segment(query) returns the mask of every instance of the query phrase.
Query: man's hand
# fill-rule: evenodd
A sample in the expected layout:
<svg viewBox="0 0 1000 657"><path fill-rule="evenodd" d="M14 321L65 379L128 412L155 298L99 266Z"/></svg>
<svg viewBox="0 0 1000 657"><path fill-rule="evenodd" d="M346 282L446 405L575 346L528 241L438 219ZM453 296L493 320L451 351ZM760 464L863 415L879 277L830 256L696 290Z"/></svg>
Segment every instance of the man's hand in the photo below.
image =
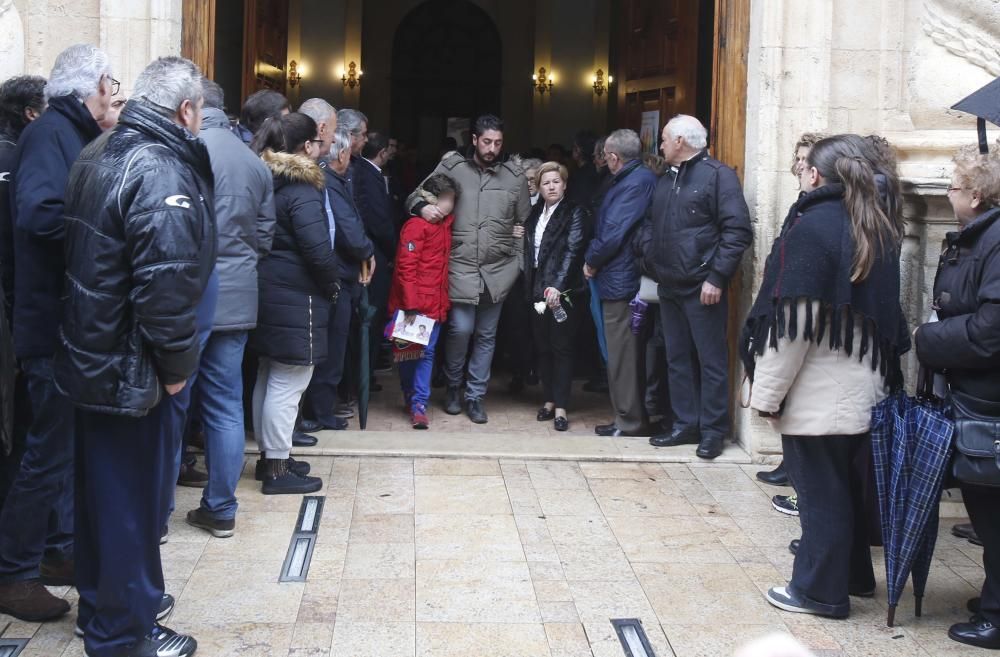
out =
<svg viewBox="0 0 1000 657"><path fill-rule="evenodd" d="M186 386L186 381L182 381L182 382L174 384L165 385L164 387L166 391L169 396L174 396L180 393Z"/></svg>
<svg viewBox="0 0 1000 657"><path fill-rule="evenodd" d="M359 277L360 284L367 286L371 281L375 271L376 265L374 254L367 260L367 272L365 267L362 267Z"/></svg>
<svg viewBox="0 0 1000 657"><path fill-rule="evenodd" d="M512 233L514 238L519 239L523 238L525 233L524 225L519 223L515 223L513 229Z"/></svg>
<svg viewBox="0 0 1000 657"><path fill-rule="evenodd" d="M707 306L714 305L720 302L722 294L722 289L717 287L706 281L703 284L701 292L700 300L702 304Z"/></svg>
<svg viewBox="0 0 1000 657"><path fill-rule="evenodd" d="M589 280L593 278L596 275L597 271L596 269L585 263L583 266L583 272L586 279Z"/></svg>
<svg viewBox="0 0 1000 657"><path fill-rule="evenodd" d="M446 217L436 205L428 204L421 209L421 216L430 223L438 223Z"/></svg>
<svg viewBox="0 0 1000 657"><path fill-rule="evenodd" d="M551 309L560 303L560 292L556 289L552 287L547 287L544 291L545 300L547 304Z"/></svg>

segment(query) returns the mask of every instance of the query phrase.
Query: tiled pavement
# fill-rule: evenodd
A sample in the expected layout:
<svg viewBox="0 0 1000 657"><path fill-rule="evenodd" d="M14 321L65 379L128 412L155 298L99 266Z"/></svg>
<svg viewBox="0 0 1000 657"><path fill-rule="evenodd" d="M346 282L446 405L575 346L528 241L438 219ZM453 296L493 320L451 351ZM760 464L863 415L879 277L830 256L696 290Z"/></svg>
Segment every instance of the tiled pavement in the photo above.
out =
<svg viewBox="0 0 1000 657"><path fill-rule="evenodd" d="M766 604L761 592L786 580L792 566L786 543L798 535L798 522L771 510L768 496L781 491L754 482L751 465L544 461L505 459L428 459L322 456L311 459L314 471L324 477L326 501L315 554L306 583L276 583L301 499L261 496L248 466L240 486L241 505L236 537L218 540L183 524L183 512L197 504L199 490L178 489L177 509L163 553L168 589L179 598L168 625L197 636L203 657L621 657L623 653L608 618L640 617L659 657L731 656L735 645L772 630L792 632L821 656L938 657L981 654L947 640L946 626L965 617L965 600L976 594L982 575L979 549L948 535L949 521L943 521L922 620L913 617L911 597L904 597L897 628L886 629L881 550L875 550L881 589L875 600L854 600L851 619L834 621L782 613ZM32 637L24 657L81 657L82 641L72 638L73 614L59 622L40 626L0 618L5 637Z"/></svg>

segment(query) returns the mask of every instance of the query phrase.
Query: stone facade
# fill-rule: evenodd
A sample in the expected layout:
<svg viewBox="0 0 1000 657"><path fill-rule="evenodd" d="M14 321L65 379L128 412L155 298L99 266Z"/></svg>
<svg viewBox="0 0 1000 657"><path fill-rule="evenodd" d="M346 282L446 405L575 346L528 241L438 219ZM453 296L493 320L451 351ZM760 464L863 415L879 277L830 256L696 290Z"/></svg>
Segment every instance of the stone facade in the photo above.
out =
<svg viewBox="0 0 1000 657"><path fill-rule="evenodd" d="M754 219L757 239L745 267L739 303L746 308L755 291L770 244L797 189L789 170L792 146L803 131L882 133L898 147L907 196L908 233L903 255L903 303L911 323L925 319L941 241L954 222L945 196L950 170L950 157L958 146L975 141L974 120L946 108L1000 74L1000 0L755 0L752 4L747 105L745 188ZM125 93L145 64L154 56L179 53L181 40L181 0L0 0L0 78L23 72L46 74L58 52L67 45L87 40L108 50ZM760 461L775 458L781 446L777 435L746 411L736 417L737 432L750 452Z"/></svg>

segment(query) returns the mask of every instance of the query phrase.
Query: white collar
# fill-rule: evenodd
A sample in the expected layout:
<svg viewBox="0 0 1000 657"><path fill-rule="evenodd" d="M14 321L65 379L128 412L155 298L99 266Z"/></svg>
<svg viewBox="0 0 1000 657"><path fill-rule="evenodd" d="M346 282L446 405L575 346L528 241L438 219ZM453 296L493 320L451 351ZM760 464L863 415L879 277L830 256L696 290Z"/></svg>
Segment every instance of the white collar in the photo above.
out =
<svg viewBox="0 0 1000 657"><path fill-rule="evenodd" d="M382 168L377 165L372 161L366 158L362 157L362 158L372 166L380 173L382 172Z"/></svg>

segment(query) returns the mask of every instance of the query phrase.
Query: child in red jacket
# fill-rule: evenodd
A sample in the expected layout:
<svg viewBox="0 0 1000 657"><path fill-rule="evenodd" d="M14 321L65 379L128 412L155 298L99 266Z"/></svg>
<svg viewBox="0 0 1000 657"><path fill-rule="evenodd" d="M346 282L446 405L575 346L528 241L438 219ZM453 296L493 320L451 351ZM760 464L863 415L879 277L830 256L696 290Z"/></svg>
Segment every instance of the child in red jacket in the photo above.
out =
<svg viewBox="0 0 1000 657"><path fill-rule="evenodd" d="M428 344L416 358L399 358L399 370L402 390L414 429L427 429L429 425L426 408L430 394L435 348L450 306L449 289L449 261L451 246L451 228L454 218L452 214L457 196L457 186L450 177L435 173L422 184L423 200L439 209L444 218L434 223L418 216L412 217L405 223L399 239L389 303L390 317L395 317L396 311L403 310L407 321L412 322L418 314L435 320Z"/></svg>

